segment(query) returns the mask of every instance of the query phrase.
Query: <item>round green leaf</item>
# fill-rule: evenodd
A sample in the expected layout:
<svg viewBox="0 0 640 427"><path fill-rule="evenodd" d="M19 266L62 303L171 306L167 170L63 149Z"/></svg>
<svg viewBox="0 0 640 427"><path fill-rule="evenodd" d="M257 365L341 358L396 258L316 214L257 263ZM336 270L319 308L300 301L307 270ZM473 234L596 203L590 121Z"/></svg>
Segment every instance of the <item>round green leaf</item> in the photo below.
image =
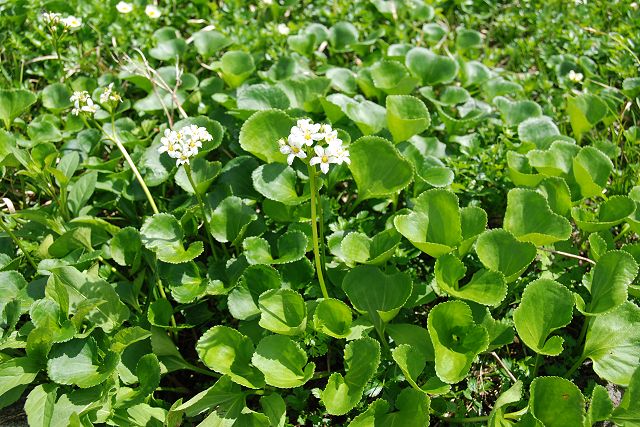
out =
<svg viewBox="0 0 640 427"><path fill-rule="evenodd" d="M192 178L197 188L198 194L205 194L206 191L219 174L221 170L221 163L217 161L210 162L203 158L197 158L190 162L192 174ZM194 190L187 175L184 167L180 167L175 176L175 181L182 189L189 193L194 194Z"/></svg>
<svg viewBox="0 0 640 427"><path fill-rule="evenodd" d="M223 199L213 212L211 216L211 233L216 240L220 242L235 242L243 236L248 226L258 218L256 212L250 207L245 204L241 198L235 196L231 196Z"/></svg>
<svg viewBox="0 0 640 427"><path fill-rule="evenodd" d="M536 102L528 100L518 101L511 101L507 98L501 96L493 99L493 103L497 106L507 126L516 126L528 119L542 116L542 109Z"/></svg>
<svg viewBox="0 0 640 427"><path fill-rule="evenodd" d="M148 249L156 253L159 260L173 264L177 264L191 261L201 254L204 250L203 242L199 241L193 243L185 250L183 242L184 233L178 221L173 215L166 213L160 213L152 216L145 221L140 231L143 245Z"/></svg>
<svg viewBox="0 0 640 427"><path fill-rule="evenodd" d="M513 314L514 322L518 335L527 346L539 354L557 356L562 352L564 339L559 336L548 337L552 332L569 324L572 318L574 304L571 292L564 286L550 279L539 279L528 284L522 295L520 304ZM544 307L544 316L540 315L540 307Z"/></svg>
<svg viewBox="0 0 640 427"><path fill-rule="evenodd" d="M567 98L567 112L569 116L569 120L577 141L581 140L583 135L591 129L608 114L608 106L602 99L595 95L588 93L584 93L577 96L571 96Z"/></svg>
<svg viewBox="0 0 640 427"><path fill-rule="evenodd" d="M350 120L352 120L364 135L372 135L381 131L386 126L386 112L385 108L373 102L366 100L359 102L349 102L344 105L344 112Z"/></svg>
<svg viewBox="0 0 640 427"><path fill-rule="evenodd" d="M377 265L385 262L392 257L396 247L400 244L401 235L394 229L390 228L379 233L372 238L370 238L363 233L357 232L350 233L345 236L341 243L342 254L349 260L354 262Z"/></svg>
<svg viewBox="0 0 640 427"><path fill-rule="evenodd" d="M266 198L272 200L288 205L298 205L310 199L309 189L305 185L302 194L299 194L297 182L297 174L295 170L286 164L278 163L270 163L261 166L254 170L252 174L253 183L256 190Z"/></svg>
<svg viewBox="0 0 640 427"><path fill-rule="evenodd" d="M352 322L352 318L351 309L345 303L336 299L331 298L321 300L316 307L313 316L313 321L314 329L320 332L335 338L344 338L349 335Z"/></svg>
<svg viewBox="0 0 640 427"><path fill-rule="evenodd" d="M219 51L230 45L232 41L218 31L206 31L202 30L193 34L193 39L197 52L206 59L209 58Z"/></svg>
<svg viewBox="0 0 640 427"><path fill-rule="evenodd" d="M492 270L500 272L504 275L507 282L512 282L522 274L535 258L537 253L535 245L531 243L518 241L512 234L505 230L501 229L495 229L486 231L478 237L476 244L476 252L480 260L484 266Z"/></svg>
<svg viewBox="0 0 640 427"><path fill-rule="evenodd" d="M380 89L390 95L407 95L412 92L417 83L417 79L411 76L406 68L402 63L396 61L382 60L372 65L370 69L371 77L376 88Z"/></svg>
<svg viewBox="0 0 640 427"><path fill-rule="evenodd" d="M545 426L550 427L584 427L586 415L584 398L578 387L568 380L557 377L540 377L533 380L530 387L530 396L529 407L532 415Z"/></svg>
<svg viewBox="0 0 640 427"><path fill-rule="evenodd" d="M458 63L452 58L445 56L440 56L425 48L419 47L415 47L408 52L406 56L405 63L407 67L413 75L421 80L422 84L427 85L433 85L450 82L454 79L458 72Z"/></svg>
<svg viewBox="0 0 640 427"><path fill-rule="evenodd" d="M0 90L0 117L4 122L7 129L13 121L17 117L27 110L30 106L36 102L37 96L33 93L29 91L19 89L21 90Z"/></svg>
<svg viewBox="0 0 640 427"><path fill-rule="evenodd" d="M307 356L303 349L296 343L289 338L279 335L272 335L264 338L257 345L256 350L251 359L254 366L258 368L264 375L266 383L272 386L282 388L291 388L298 387L306 383L313 375L315 368L315 364L311 362L307 364Z"/></svg>
<svg viewBox="0 0 640 427"><path fill-rule="evenodd" d="M262 160L269 163L274 162L278 162L285 163L287 157L279 151L278 139L288 137L291 128L296 122L282 111L276 110L268 110L254 113L242 126L239 137L239 141L242 148Z"/></svg>
<svg viewBox="0 0 640 427"><path fill-rule="evenodd" d="M109 351L103 355L93 337L81 339L77 338L64 343L55 344L48 355L47 368L47 373L50 379L58 384L75 385L81 388L88 388L100 384L113 374L120 360L119 354Z"/></svg>
<svg viewBox="0 0 640 427"><path fill-rule="evenodd" d="M358 42L359 35L358 31L354 25L348 22L338 22L330 28L328 36L329 36L329 42L333 50L337 52L347 52L352 50L351 47Z"/></svg>
<svg viewBox="0 0 640 427"><path fill-rule="evenodd" d="M446 254L438 258L435 267L435 274L437 283L440 289L455 297L479 303L485 305L495 306L501 302L506 295L507 287L504 277L500 272L482 269L476 272L465 286L461 288L459 286L459 281L464 278L466 271L465 265L454 254Z"/></svg>
<svg viewBox="0 0 640 427"><path fill-rule="evenodd" d="M265 329L278 334L289 335L297 335L304 332L307 321L306 306L304 300L300 294L290 289L275 289L264 292L259 298L258 304L261 314L259 325Z"/></svg>
<svg viewBox="0 0 640 427"><path fill-rule="evenodd" d="M53 111L60 111L72 106L70 99L71 94L67 87L61 83L54 83L44 88L42 92L42 102L44 107Z"/></svg>
<svg viewBox="0 0 640 427"><path fill-rule="evenodd" d="M599 205L596 214L587 208L579 207L572 208L571 215L580 229L589 232L605 231L623 222L628 217L634 213L636 209L636 203L630 198L626 196L612 196Z"/></svg>
<svg viewBox="0 0 640 427"><path fill-rule="evenodd" d="M240 51L228 51L221 57L220 66L223 80L233 88L240 86L255 70L255 66L253 58L250 54Z"/></svg>
<svg viewBox="0 0 640 427"><path fill-rule="evenodd" d="M573 170L575 178L580 188L580 191L583 198L591 197L600 195L607 184L609 177L613 170L613 164L609 158L602 152L596 148L590 147L583 147L573 160Z"/></svg>
<svg viewBox="0 0 640 427"><path fill-rule="evenodd" d="M544 116L539 117L532 117L525 120L518 125L518 135L520 140L524 143L533 143L537 148L542 149L548 148L554 138L560 135L559 129L550 117Z"/></svg>
<svg viewBox="0 0 640 427"><path fill-rule="evenodd" d="M427 129L431 121L428 109L421 100L415 97L407 95L389 95L386 99L387 124L395 142L399 142L404 141L415 135L420 133Z"/></svg>
<svg viewBox="0 0 640 427"><path fill-rule="evenodd" d="M289 99L285 93L279 87L266 84L258 84L240 87L238 90L237 97L237 109L242 110L257 111L261 110L280 109L284 110L290 107Z"/></svg>
<svg viewBox="0 0 640 427"><path fill-rule="evenodd" d="M256 237L249 237L243 241L244 256L250 264L287 264L302 259L306 253L308 240L306 236L303 232L296 230L292 230L286 232L278 238L277 245L277 253L274 253L268 241L262 238Z"/></svg>

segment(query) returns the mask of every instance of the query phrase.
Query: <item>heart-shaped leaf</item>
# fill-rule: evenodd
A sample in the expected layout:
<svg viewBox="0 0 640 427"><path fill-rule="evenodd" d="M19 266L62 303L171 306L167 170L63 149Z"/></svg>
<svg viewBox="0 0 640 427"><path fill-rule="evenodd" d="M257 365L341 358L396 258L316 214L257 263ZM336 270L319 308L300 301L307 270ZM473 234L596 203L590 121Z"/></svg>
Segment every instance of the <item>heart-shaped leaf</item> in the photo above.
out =
<svg viewBox="0 0 640 427"><path fill-rule="evenodd" d="M242 51L228 51L221 57L220 64L220 68L222 76L226 83L233 88L240 86L255 70L255 66L253 58L250 54Z"/></svg>
<svg viewBox="0 0 640 427"><path fill-rule="evenodd" d="M586 415L584 398L578 387L568 380L557 377L540 377L533 380L530 387L530 396L529 407L531 414L545 426L552 427L583 427L585 422Z"/></svg>
<svg viewBox="0 0 640 427"><path fill-rule="evenodd" d="M507 163L509 170L509 176L515 185L533 187L539 184L539 183L544 177L544 176L534 171L527 156L518 153L513 151L507 151Z"/></svg>
<svg viewBox="0 0 640 427"><path fill-rule="evenodd" d="M461 216L457 197L450 191L439 189L434 189L422 193L416 200L412 212L407 215L399 215L395 217L394 222L396 229L414 245L422 251L434 257L438 257L452 251L462 241L462 233Z"/></svg>
<svg viewBox="0 0 640 427"><path fill-rule="evenodd" d="M269 290L278 289L282 286L282 279L279 273L273 267L258 264L248 266L244 271L238 281L238 284L229 294L227 302L230 314L235 318L241 320L245 320L260 314L260 310L258 306L258 300L260 295Z"/></svg>
<svg viewBox="0 0 640 427"><path fill-rule="evenodd" d="M399 245L401 237L395 229L391 228L383 231L379 233L372 238L370 238L363 233L357 232L350 233L345 236L341 243L342 254L350 261L355 262L376 265L382 264L392 257L397 246Z"/></svg>
<svg viewBox="0 0 640 427"><path fill-rule="evenodd" d="M348 272L343 281L342 287L355 309L361 313L367 314L374 325L380 330L397 315L412 293L412 281L407 273L384 274L378 267L370 266L358 266Z"/></svg>
<svg viewBox="0 0 640 427"><path fill-rule="evenodd" d="M335 338L345 338L349 335L352 322L352 316L351 309L345 303L336 299L331 298L321 300L317 305L313 314L313 321L314 329L320 332Z"/></svg>
<svg viewBox="0 0 640 427"><path fill-rule="evenodd" d="M458 248L458 254L462 257L470 250L477 238L486 228L488 222L487 213L482 208L475 206L468 206L460 209L462 240Z"/></svg>
<svg viewBox="0 0 640 427"><path fill-rule="evenodd" d="M354 418L348 427L392 426L416 427L429 426L430 399L429 396L422 392L411 389L403 389L397 396L395 402L396 412L390 412L389 404L383 400L376 400L368 407L366 411Z"/></svg>
<svg viewBox="0 0 640 427"><path fill-rule="evenodd" d="M254 352L254 346L251 340L241 333L229 327L220 325L213 327L204 333L196 344L196 350L203 363L211 369L219 373L228 375L235 383L254 389L265 387L264 374L251 364L251 359Z"/></svg>
<svg viewBox="0 0 640 427"><path fill-rule="evenodd" d="M387 124L385 108L373 102L366 100L359 102L349 102L344 105L344 112L349 119L353 121L361 132L365 135L371 135L376 134L382 130Z"/></svg>
<svg viewBox="0 0 640 427"><path fill-rule="evenodd" d="M425 48L419 47L415 47L408 52L406 56L405 63L407 67L414 76L420 79L423 85L433 86L437 84L450 82L454 79L458 72L458 63L452 58L445 56L440 56Z"/></svg>
<svg viewBox="0 0 640 427"><path fill-rule="evenodd" d="M221 33L213 30L209 31L202 30L193 34L194 45L199 54L204 58L207 59L213 56L214 54L228 46L233 42Z"/></svg>
<svg viewBox="0 0 640 427"><path fill-rule="evenodd" d="M613 164L609 158L601 151L594 147L583 147L573 160L573 172L583 198L591 197L600 195L606 186L610 175L613 170Z"/></svg>
<svg viewBox="0 0 640 427"><path fill-rule="evenodd" d="M560 135L559 129L552 119L546 116L541 116L539 117L531 117L521 122L518 126L518 135L521 142L534 144L537 148L542 149L548 148L555 138Z"/></svg>
<svg viewBox="0 0 640 427"><path fill-rule="evenodd" d="M371 77L376 88L380 89L390 95L409 95L417 83L417 79L411 76L405 66L396 61L382 60L372 65L370 69Z"/></svg>
<svg viewBox="0 0 640 427"><path fill-rule="evenodd" d="M467 375L476 356L487 349L489 342L487 331L483 326L478 325L474 322L471 310L468 305L460 301L448 301L437 305L430 310L427 321L429 334L433 343L435 354L435 366L438 377L446 383L453 384L463 380Z"/></svg>
<svg viewBox="0 0 640 427"><path fill-rule="evenodd" d="M258 218L256 212L250 207L245 204L240 197L230 196L221 201L211 215L211 233L216 240L220 242L235 242L241 239L249 225Z"/></svg>
<svg viewBox="0 0 640 427"><path fill-rule="evenodd" d="M254 366L256 367L264 374L266 383L273 386L281 388L291 388L298 387L306 383L313 375L315 368L315 364L311 362L307 364L307 356L301 347L289 338L281 335L272 335L264 338L259 342L251 360Z"/></svg>
<svg viewBox="0 0 640 427"><path fill-rule="evenodd" d="M479 236L476 242L476 252L480 260L485 267L503 274L507 283L512 282L522 274L535 258L537 253L535 245L528 242L520 242L508 231L501 229L496 229L492 230L488 230Z"/></svg>
<svg viewBox="0 0 640 427"><path fill-rule="evenodd" d="M628 286L632 284L638 273L638 266L633 257L628 253L624 251L609 251L600 257L596 265L592 271L591 281L589 289L591 296L591 300L587 303L576 293L576 307L585 315L591 316L610 311L624 303L627 299L628 290Z"/></svg>
<svg viewBox="0 0 640 427"><path fill-rule="evenodd" d="M257 84L255 85L243 86L237 90L237 108L240 110L255 111L277 109L285 110L289 107L290 103L288 98L284 91L278 87L267 84Z"/></svg>
<svg viewBox="0 0 640 427"><path fill-rule="evenodd" d="M261 166L254 170L252 174L253 184L256 190L261 194L268 199L277 201L286 205L298 205L310 199L309 188L305 187L303 193L299 194L297 182L297 175L294 169L285 164L279 163L270 163Z"/></svg>
<svg viewBox="0 0 640 427"><path fill-rule="evenodd" d="M419 134L426 130L430 124L431 120L428 109L420 99L409 95L389 95L386 99L386 111L388 127L396 143L404 141L417 134Z"/></svg>
<svg viewBox="0 0 640 427"><path fill-rule="evenodd" d="M519 336L525 344L539 354L557 356L562 352L564 339L559 336L548 337L552 332L567 325L571 322L573 311L573 302L570 291L564 286L550 279L538 279L528 284L523 293L520 304L513 314L514 323ZM544 307L544 316L540 316L540 307Z"/></svg>
<svg viewBox="0 0 640 427"><path fill-rule="evenodd" d="M450 390L450 385L443 382L435 375L430 378L421 386L417 384L418 378L425 369L427 365L427 359L424 353L418 350L417 347L409 344L401 344L392 350L392 357L402 372L405 378L414 389L422 393L428 393L436 395L445 393ZM434 372L433 362L428 367L431 372ZM426 329L424 332L427 333Z"/></svg>
<svg viewBox="0 0 640 427"><path fill-rule="evenodd" d="M6 128L8 129L15 118L16 118L28 109L37 100L37 96L33 93L29 91L19 89L21 90L0 90L0 117L4 122Z"/></svg>
<svg viewBox="0 0 640 427"><path fill-rule="evenodd" d="M261 314L259 325L265 329L278 334L289 335L297 335L305 331L307 321L306 306L304 300L300 294L290 289L274 289L265 292L259 296L258 304Z"/></svg>
<svg viewBox="0 0 640 427"><path fill-rule="evenodd" d="M505 214L503 227L521 241L531 242L536 245L545 245L569 239L571 232L571 226L568 220L552 211L543 195L533 190L516 188L509 191L507 198L507 208Z"/></svg>
<svg viewBox="0 0 640 427"><path fill-rule="evenodd" d="M300 260L306 252L308 239L304 233L296 230L292 230L285 233L278 238L277 245L277 255L272 249L268 241L262 238L256 237L250 237L244 240L243 244L244 254L250 264L285 264Z"/></svg>
<svg viewBox="0 0 640 427"><path fill-rule="evenodd" d="M344 356L345 376L336 372L331 375L326 387L321 393L321 399L329 414L336 415L341 415L345 414L358 404L362 396L367 382L373 377L380 362L380 346L378 342L370 338L366 337L352 341L345 346Z"/></svg>
<svg viewBox="0 0 640 427"><path fill-rule="evenodd" d="M606 103L597 96L589 93L584 93L577 96L571 96L567 98L567 112L569 116L569 120L577 141L581 140L583 135L591 129L607 115L608 107Z"/></svg>
<svg viewBox="0 0 640 427"><path fill-rule="evenodd" d="M536 102L527 100L521 101L511 101L504 97L500 96L493 99L493 103L497 106L507 126L516 126L528 119L542 116L542 109Z"/></svg>
<svg viewBox="0 0 640 427"><path fill-rule="evenodd" d="M198 194L205 194L210 185L214 181L221 171L221 163L217 161L213 162L210 162L203 158L195 158L190 164L192 175ZM176 183L184 190L189 193L194 194L194 190L185 171L184 167L178 169L178 171L175 176Z"/></svg>
<svg viewBox="0 0 640 427"><path fill-rule="evenodd" d="M89 388L104 382L115 370L120 360L118 354L110 351L102 355L94 338L76 339L63 343L55 344L48 355L47 368L47 373L50 379L58 384L73 385L83 388Z"/></svg>
<svg viewBox="0 0 640 427"><path fill-rule="evenodd" d="M497 271L485 270L483 269L476 272L467 284L461 288L459 286L459 281L464 278L467 269L462 261L452 254L445 254L436 260L435 271L436 281L440 289L457 298L473 301L485 305L495 306L501 302L506 295L507 287L503 274Z"/></svg>
<svg viewBox="0 0 640 427"><path fill-rule="evenodd" d="M369 136L360 138L349 146L351 162L349 167L358 186L358 199L361 200L392 195L405 188L412 181L413 173L410 162L403 158L391 142L383 138Z"/></svg>
<svg viewBox="0 0 640 427"><path fill-rule="evenodd" d="M145 221L140 231L143 245L148 249L156 253L159 260L173 264L185 263L194 259L202 253L204 249L203 242L199 241L193 243L185 250L183 242L184 233L178 221L173 215L166 213L160 213L152 216Z"/></svg>

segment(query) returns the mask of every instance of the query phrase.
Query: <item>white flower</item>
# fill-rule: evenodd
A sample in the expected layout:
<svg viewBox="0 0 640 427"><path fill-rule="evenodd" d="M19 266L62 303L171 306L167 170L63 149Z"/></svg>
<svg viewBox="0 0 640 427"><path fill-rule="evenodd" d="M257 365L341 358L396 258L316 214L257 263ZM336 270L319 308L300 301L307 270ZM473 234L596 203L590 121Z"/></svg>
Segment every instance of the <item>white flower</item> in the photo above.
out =
<svg viewBox="0 0 640 427"><path fill-rule="evenodd" d="M72 114L77 116L83 112L94 114L101 108L98 105L94 103L87 91L75 91L70 98L70 101L74 103L74 107L72 109Z"/></svg>
<svg viewBox="0 0 640 427"><path fill-rule="evenodd" d="M263 4L268 5L268 6L273 4L273 0L262 0L262 2Z"/></svg>
<svg viewBox="0 0 640 427"><path fill-rule="evenodd" d="M574 70L570 70L568 74L568 78L571 82L578 83L582 81L584 76L583 75L582 73L576 72Z"/></svg>
<svg viewBox="0 0 640 427"><path fill-rule="evenodd" d="M324 174L328 174L330 163L336 163L337 161L335 156L331 147L322 147L317 145L313 147L317 156L310 158L310 165L314 165L319 164L321 170Z"/></svg>
<svg viewBox="0 0 640 427"><path fill-rule="evenodd" d="M159 18L162 14L158 7L154 5L150 4L148 4L145 8L145 12L148 17L152 19L155 19Z"/></svg>
<svg viewBox="0 0 640 427"><path fill-rule="evenodd" d="M71 15L61 19L61 21L65 28L72 29L78 28L82 26L82 19Z"/></svg>
<svg viewBox="0 0 640 427"><path fill-rule="evenodd" d="M324 134L320 132L321 124L314 124L308 119L301 119L297 121L297 125L291 128L291 132L289 138L290 140L293 139L301 145L305 144L309 146L313 145L314 141L318 141L324 139Z"/></svg>
<svg viewBox="0 0 640 427"><path fill-rule="evenodd" d="M282 23L280 23L277 27L277 31L282 35L288 35L290 32L290 30L286 24Z"/></svg>
<svg viewBox="0 0 640 427"><path fill-rule="evenodd" d="M110 101L116 102L116 103L121 101L121 97L120 96L117 92L113 91L113 87L114 83L112 81L100 96L100 103L106 103Z"/></svg>
<svg viewBox="0 0 640 427"><path fill-rule="evenodd" d="M61 19L61 15L59 13L51 12L45 12L40 16L42 16L42 20L47 24L54 26L59 23Z"/></svg>
<svg viewBox="0 0 640 427"><path fill-rule="evenodd" d="M307 155L303 148L301 143L297 140L293 139L289 136L288 140L282 139L279 141L280 147L280 152L288 155L287 160L287 164L291 165L296 157L303 159L307 157Z"/></svg>
<svg viewBox="0 0 640 427"><path fill-rule="evenodd" d="M336 145L340 146L342 144L342 140L338 138L338 134L336 130L333 130L331 126L327 124L323 124L321 127L321 132L323 133L324 137L326 143L330 145Z"/></svg>
<svg viewBox="0 0 640 427"><path fill-rule="evenodd" d="M133 9L133 5L130 3L124 1L120 1L116 6L117 11L123 14L127 14L131 12Z"/></svg>
<svg viewBox="0 0 640 427"><path fill-rule="evenodd" d="M171 157L176 159L176 165L189 164L191 158L198 154L199 148L202 148L202 141L211 141L213 138L205 128L194 125L189 125L177 131L166 129L164 135L161 139L161 146L157 149L161 153L166 152Z"/></svg>

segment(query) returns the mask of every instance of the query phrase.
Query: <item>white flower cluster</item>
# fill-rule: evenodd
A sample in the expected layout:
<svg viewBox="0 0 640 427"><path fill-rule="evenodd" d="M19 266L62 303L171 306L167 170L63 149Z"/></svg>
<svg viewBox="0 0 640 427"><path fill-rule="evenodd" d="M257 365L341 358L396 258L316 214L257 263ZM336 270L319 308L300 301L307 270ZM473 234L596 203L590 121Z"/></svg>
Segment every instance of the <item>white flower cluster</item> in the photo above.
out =
<svg viewBox="0 0 640 427"><path fill-rule="evenodd" d="M343 141L338 138L337 131L327 124L313 124L310 119L300 119L295 126L292 127L288 138L279 140L280 152L288 155L287 161L290 166L296 157L303 159L307 158L306 147L312 147L315 155L309 161L310 166L320 165L320 169L324 174L328 173L330 164L340 164L345 163L350 164L349 152L343 145ZM322 146L323 141L328 146Z"/></svg>
<svg viewBox="0 0 640 427"><path fill-rule="evenodd" d="M100 96L100 103L105 104L111 101L117 103L121 101L121 97L118 93L113 90L114 83L112 81Z"/></svg>
<svg viewBox="0 0 640 427"><path fill-rule="evenodd" d="M78 28L82 26L82 19L72 15L65 17L58 13L52 12L44 12L42 15L42 21L49 26L50 26L54 31L59 23L65 30Z"/></svg>
<svg viewBox="0 0 640 427"><path fill-rule="evenodd" d="M150 4L148 4L145 8L145 12L148 17L152 19L156 19L160 17L162 14L160 10L157 6Z"/></svg>
<svg viewBox="0 0 640 427"><path fill-rule="evenodd" d="M77 116L81 113L84 112L92 114L96 113L100 108L100 106L94 103L91 97L87 91L75 91L71 97L70 96L70 101L74 103L74 106L72 110L72 114Z"/></svg>
<svg viewBox="0 0 640 427"><path fill-rule="evenodd" d="M119 13L125 14L130 13L133 9L133 4L124 1L120 1L120 2L116 4L116 8Z"/></svg>
<svg viewBox="0 0 640 427"><path fill-rule="evenodd" d="M145 7L145 13L149 18L154 19L159 18L162 14L161 10L157 6L153 4L147 4ZM125 1L121 1L115 5L116 9L119 13L123 14L127 14L132 12L134 8L134 4Z"/></svg>
<svg viewBox="0 0 640 427"><path fill-rule="evenodd" d="M571 82L578 83L582 81L584 76L583 75L583 74L579 72L575 72L574 70L570 70L568 74L568 78Z"/></svg>
<svg viewBox="0 0 640 427"><path fill-rule="evenodd" d="M188 125L177 131L168 129L165 130L164 135L161 139L161 145L158 150L161 154L165 152L172 158L176 159L176 165L189 164L191 158L198 154L199 148L202 148L202 141L210 141L213 139L209 132L204 127L200 127L196 125Z"/></svg>

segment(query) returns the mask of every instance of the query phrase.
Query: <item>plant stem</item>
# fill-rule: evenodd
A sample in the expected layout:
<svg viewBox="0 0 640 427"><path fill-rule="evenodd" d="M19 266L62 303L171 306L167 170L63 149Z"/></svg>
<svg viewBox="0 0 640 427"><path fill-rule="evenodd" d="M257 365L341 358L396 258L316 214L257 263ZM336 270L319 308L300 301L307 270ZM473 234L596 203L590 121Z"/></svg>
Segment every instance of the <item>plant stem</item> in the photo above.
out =
<svg viewBox="0 0 640 427"><path fill-rule="evenodd" d="M319 231L319 241L320 245L319 246L320 250L322 271L326 277L326 261L325 250L324 225L324 221L322 201L321 197L319 196L317 205L318 215L319 225L318 223Z"/></svg>
<svg viewBox="0 0 640 427"><path fill-rule="evenodd" d="M159 211L151 194L145 182L138 169L135 165L128 152L124 146L119 140L116 135L115 127L112 130L112 134L106 133L101 125L96 121L94 121L103 134L117 146L121 152L142 188L148 200L154 214L158 214ZM86 125L89 126L84 116L81 116Z"/></svg>
<svg viewBox="0 0 640 427"><path fill-rule="evenodd" d="M535 359L534 367L532 373L532 377L536 378L538 371L539 367L542 360L542 359L541 355L537 353Z"/></svg>
<svg viewBox="0 0 640 427"><path fill-rule="evenodd" d="M585 360L583 356L580 356L565 374L562 378L568 378L581 366L584 361Z"/></svg>
<svg viewBox="0 0 640 427"><path fill-rule="evenodd" d="M549 249L542 247L538 247L537 249L551 253L561 255L567 257L576 259L591 263L591 264L595 265L597 263L589 258L585 257L584 257L566 252L557 250Z"/></svg>
<svg viewBox="0 0 640 427"><path fill-rule="evenodd" d="M206 209L203 200L198 191L194 180L192 176L192 171L190 167L190 164L186 163L184 167L186 174L193 189L195 194L203 216L203 220L211 251L213 258L216 259L215 248L212 238L209 221L207 220Z"/></svg>
<svg viewBox="0 0 640 427"><path fill-rule="evenodd" d="M325 283L324 281L322 265L318 242L317 215L316 211L317 205L317 192L315 176L316 171L315 167L308 165L311 200L311 220L312 232L313 248L317 274L321 289L324 298L329 298Z"/></svg>
<svg viewBox="0 0 640 427"><path fill-rule="evenodd" d="M26 251L17 237L4 223L4 213L0 212L1 217L0 220L0 226L10 237L16 244L33 268L37 271L37 266L30 254Z"/></svg>
<svg viewBox="0 0 640 427"><path fill-rule="evenodd" d="M461 418L441 417L441 420L445 421L447 423L454 423L458 424L473 423L487 421L489 420L489 416L479 416L477 417Z"/></svg>
<svg viewBox="0 0 640 427"><path fill-rule="evenodd" d="M619 234L613 239L614 242L618 242L622 237L632 229L628 223L625 223Z"/></svg>
<svg viewBox="0 0 640 427"><path fill-rule="evenodd" d="M509 377L514 383L517 382L517 379L509 369L504 363L500 357L499 357L495 351L492 351L491 354L496 360L500 366L504 369Z"/></svg>

